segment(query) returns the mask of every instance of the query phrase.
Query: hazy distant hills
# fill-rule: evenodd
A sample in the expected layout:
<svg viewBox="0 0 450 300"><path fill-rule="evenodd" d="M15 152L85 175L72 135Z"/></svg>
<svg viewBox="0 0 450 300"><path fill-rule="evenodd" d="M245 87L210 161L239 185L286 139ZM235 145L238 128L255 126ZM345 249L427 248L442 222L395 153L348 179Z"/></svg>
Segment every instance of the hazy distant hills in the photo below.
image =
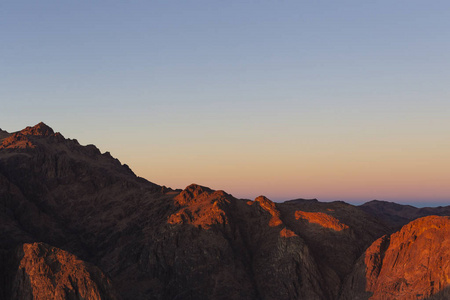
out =
<svg viewBox="0 0 450 300"><path fill-rule="evenodd" d="M403 205L391 202L381 201L377 200L373 200L364 204L360 206L361 209L375 217L380 219L390 226L395 227L404 225L413 220L430 215L446 216L450 216L450 206L429 207L419 208L409 205Z"/></svg>
<svg viewBox="0 0 450 300"><path fill-rule="evenodd" d="M216 191L194 184L181 191L165 188L138 177L127 167L107 153L101 153L94 145L82 146L75 140L67 139L42 123L15 133L0 132L0 299L449 299L450 273L450 217L450 207L421 208L374 200L358 207L339 201L329 203L302 199L276 203L262 196L253 201L237 199L223 191Z"/></svg>

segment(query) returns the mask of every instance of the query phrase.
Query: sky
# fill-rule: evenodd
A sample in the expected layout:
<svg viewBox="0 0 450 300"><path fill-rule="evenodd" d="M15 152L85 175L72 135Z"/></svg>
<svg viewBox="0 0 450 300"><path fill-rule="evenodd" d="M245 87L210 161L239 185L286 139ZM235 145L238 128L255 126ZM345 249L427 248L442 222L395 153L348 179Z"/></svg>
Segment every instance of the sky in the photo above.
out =
<svg viewBox="0 0 450 300"><path fill-rule="evenodd" d="M341 200L357 204L375 199L420 205L450 204L450 1L213 1L0 1L0 128L12 132L42 121L69 138L76 138L81 144L94 144L130 166L136 174L158 184L174 188L183 188L192 183L224 190L238 198L253 198L262 194L276 201L299 198L316 198L323 201Z"/></svg>

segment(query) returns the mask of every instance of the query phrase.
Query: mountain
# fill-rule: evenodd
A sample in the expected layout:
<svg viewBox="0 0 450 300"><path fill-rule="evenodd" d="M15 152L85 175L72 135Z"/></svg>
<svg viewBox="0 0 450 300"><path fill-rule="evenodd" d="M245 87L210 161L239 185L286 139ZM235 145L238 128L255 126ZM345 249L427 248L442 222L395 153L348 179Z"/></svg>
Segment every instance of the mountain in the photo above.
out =
<svg viewBox="0 0 450 300"><path fill-rule="evenodd" d="M352 284L349 278L354 278L355 292L366 300L377 289L365 293L365 284L371 288L373 282L382 282L383 278L364 281L362 263L369 250L375 254L380 237L391 235L397 225L386 221L390 218L341 201L325 203L314 200L298 199L278 204L261 195L254 200L237 199L228 193L193 184L182 190L175 190L157 185L135 175L130 169L108 153L101 153L94 145L82 146L76 140L68 139L45 124L41 123L14 133L0 131L0 299L52 298L57 299L348 299ZM435 233L442 237L442 243L449 243L449 238L438 230L427 233L432 238ZM380 247L378 257L386 256ZM442 290L435 288L428 295Z"/></svg>
<svg viewBox="0 0 450 300"><path fill-rule="evenodd" d="M0 142L4 141L2 140L6 138L10 135L8 132L1 129L0 130Z"/></svg>
<svg viewBox="0 0 450 300"><path fill-rule="evenodd" d="M415 220L404 226L399 232L381 237L368 248L357 263L344 288L343 299L367 299L368 295L372 299L420 299L424 298L439 299L450 299L450 217L430 216Z"/></svg>
<svg viewBox="0 0 450 300"><path fill-rule="evenodd" d="M418 218L419 218L431 215L446 216L450 216L450 206L428 207L419 208L409 205L403 205L391 202L375 200L373 200L362 205L359 207L367 213L385 222L389 226L398 229L402 226Z"/></svg>
<svg viewBox="0 0 450 300"><path fill-rule="evenodd" d="M75 256L63 250L41 243L33 243L31 244L24 244L18 250L16 254L18 267L13 281L11 294L13 299L34 299L38 300L57 299L118 299L109 279L96 267L86 263L80 260Z"/></svg>

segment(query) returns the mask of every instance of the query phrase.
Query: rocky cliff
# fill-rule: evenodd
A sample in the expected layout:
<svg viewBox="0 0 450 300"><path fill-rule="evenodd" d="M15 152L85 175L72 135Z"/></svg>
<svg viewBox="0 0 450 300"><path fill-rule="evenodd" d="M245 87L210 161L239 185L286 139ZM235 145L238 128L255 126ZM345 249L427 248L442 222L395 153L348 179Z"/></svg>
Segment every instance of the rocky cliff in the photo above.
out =
<svg viewBox="0 0 450 300"><path fill-rule="evenodd" d="M118 299L109 279L96 267L80 260L75 256L63 250L41 243L34 243L30 244L24 244L16 251L16 259L17 269L12 284L12 299L31 299L42 300L55 299L59 300L68 299L88 299L92 300L101 299Z"/></svg>
<svg viewBox="0 0 450 300"><path fill-rule="evenodd" d="M372 244L358 261L354 270L345 285L343 299L427 299L434 295L434 299L449 299L448 287L450 286L450 217L428 216L416 220L406 225L399 232L381 237Z"/></svg>
<svg viewBox="0 0 450 300"><path fill-rule="evenodd" d="M193 184L182 190L174 190L157 185L135 175L131 170L108 153L101 153L94 145L82 146L75 140L68 139L42 123L15 133L0 132L0 299L26 299L57 295L62 299L338 299L349 296L349 278L354 278L354 285L365 300L377 289L366 291L360 267L364 253L384 253L387 244L380 237L392 233L394 227L384 220L362 209L340 201L325 203L314 200L298 200L276 203L262 196L252 200L237 199L228 193ZM428 291L427 295L444 291L436 288ZM380 260L385 254L373 254ZM379 286L371 283L368 287Z"/></svg>

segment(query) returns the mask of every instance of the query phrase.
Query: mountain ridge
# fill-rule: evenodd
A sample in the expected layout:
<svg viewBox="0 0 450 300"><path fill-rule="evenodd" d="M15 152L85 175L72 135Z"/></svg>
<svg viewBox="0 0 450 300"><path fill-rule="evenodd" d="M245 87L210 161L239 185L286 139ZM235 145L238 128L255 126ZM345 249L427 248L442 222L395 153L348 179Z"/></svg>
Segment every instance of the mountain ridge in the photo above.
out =
<svg viewBox="0 0 450 300"><path fill-rule="evenodd" d="M426 210L403 213L397 217L384 204L377 203L359 207L341 201L329 202L299 199L278 204L261 195L254 200L238 199L225 192L193 184L182 190L175 190L155 184L137 176L125 165L107 153L102 154L94 145L82 146L75 140L67 139L43 123L9 135L0 146L0 271L0 298L10 299L15 286L27 284L18 274L16 251L25 245L45 244L44 248L67 257L76 257L81 263L94 266L98 275L95 280L87 273L78 279L107 293L93 295L97 299L202 299L345 299L349 277L362 282L358 263L366 251L381 237L391 235L418 216L435 211ZM73 294L82 295L81 285L59 287L46 285L48 292L67 300ZM56 282L56 274L46 272L40 280ZM53 268L44 264L41 268ZM55 260L51 254L48 261Z"/></svg>

